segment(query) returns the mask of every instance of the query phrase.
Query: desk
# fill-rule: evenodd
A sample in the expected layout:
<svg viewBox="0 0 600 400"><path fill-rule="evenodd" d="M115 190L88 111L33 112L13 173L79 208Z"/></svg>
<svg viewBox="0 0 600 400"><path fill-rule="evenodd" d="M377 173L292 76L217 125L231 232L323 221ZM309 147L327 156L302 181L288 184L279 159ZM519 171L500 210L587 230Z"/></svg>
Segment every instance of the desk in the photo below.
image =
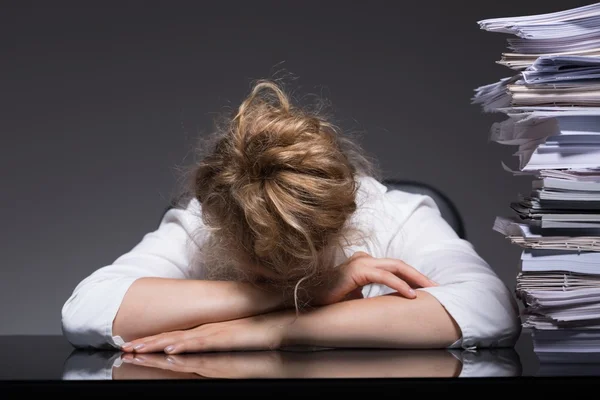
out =
<svg viewBox="0 0 600 400"><path fill-rule="evenodd" d="M21 394L29 392L62 394L72 392L110 395L125 389L130 394L172 394L181 391L221 395L233 392L268 390L260 396L298 394L306 392L364 393L399 394L414 388L418 393L441 390L459 390L478 385L494 386L494 391L505 389L518 390L513 385L524 383L524 388L532 389L543 383L546 388L569 382L580 384L600 384L600 366L593 364L540 366L534 353L529 333L524 333L514 348L470 350L438 350L344 349L307 352L293 351L217 353L179 355L169 361L165 354L145 354L142 362L129 363L121 361L121 351L95 351L74 349L60 336L0 336L0 345L5 354L0 359L0 393L13 390Z"/></svg>

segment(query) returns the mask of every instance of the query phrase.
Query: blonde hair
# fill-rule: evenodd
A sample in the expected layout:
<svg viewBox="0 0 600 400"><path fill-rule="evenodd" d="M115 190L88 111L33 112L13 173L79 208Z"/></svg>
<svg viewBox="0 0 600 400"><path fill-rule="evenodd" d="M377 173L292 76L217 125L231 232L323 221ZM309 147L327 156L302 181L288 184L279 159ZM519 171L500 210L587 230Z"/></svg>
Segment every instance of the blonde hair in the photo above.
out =
<svg viewBox="0 0 600 400"><path fill-rule="evenodd" d="M294 106L280 85L268 80L261 80L256 83L235 114L223 122L200 150L206 153L199 162L194 164L187 182L189 191L201 203L201 218L210 235L198 250L196 257L205 272L205 279L258 282L252 265L260 265L270 271L267 287L297 291L301 282L306 286L315 286L335 277L335 257L342 246L360 238L360 231L350 226L350 218L357 208L356 196L359 186L358 176L375 174L374 165L350 136L344 134L322 115L322 108L311 110Z"/></svg>

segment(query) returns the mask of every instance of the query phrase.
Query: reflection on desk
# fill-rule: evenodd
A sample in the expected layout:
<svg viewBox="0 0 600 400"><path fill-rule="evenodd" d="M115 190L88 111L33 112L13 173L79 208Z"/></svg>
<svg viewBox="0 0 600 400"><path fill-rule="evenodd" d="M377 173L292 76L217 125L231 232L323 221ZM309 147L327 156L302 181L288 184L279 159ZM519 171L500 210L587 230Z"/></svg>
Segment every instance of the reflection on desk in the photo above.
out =
<svg viewBox="0 0 600 400"><path fill-rule="evenodd" d="M6 399L9 392L22 396L27 393L49 396L54 393L60 396L71 393L78 396L91 394L105 398L112 397L117 393L125 393L129 396L169 398L187 391L207 397L212 394L220 398L232 394L261 393L261 397L276 398L330 393L335 395L386 396L411 395L411 389L418 397L429 391L446 396L453 391L475 393L479 390L497 393L506 392L510 397L530 390L539 396L541 390L552 390L553 395L568 383L576 383L579 390L586 385L600 385L600 364L588 361L584 365L578 352L574 361L569 354L561 354L560 360L550 363L541 363L536 359L531 338L525 334L515 348L464 350L459 349L443 350L346 349L314 351L286 350L258 352L203 353L179 355L169 358L164 354L144 354L142 361L129 360L118 350L107 351L75 349L61 336L0 336L0 348L4 349L0 361L0 392Z"/></svg>
<svg viewBox="0 0 600 400"><path fill-rule="evenodd" d="M231 352L169 355L161 353L133 355L120 352L75 350L69 356L64 366L63 380L97 380L234 379L359 378L424 378L487 377L513 377L521 375L521 364L517 352L512 348L487 350L377 350L343 349L316 351L265 351Z"/></svg>

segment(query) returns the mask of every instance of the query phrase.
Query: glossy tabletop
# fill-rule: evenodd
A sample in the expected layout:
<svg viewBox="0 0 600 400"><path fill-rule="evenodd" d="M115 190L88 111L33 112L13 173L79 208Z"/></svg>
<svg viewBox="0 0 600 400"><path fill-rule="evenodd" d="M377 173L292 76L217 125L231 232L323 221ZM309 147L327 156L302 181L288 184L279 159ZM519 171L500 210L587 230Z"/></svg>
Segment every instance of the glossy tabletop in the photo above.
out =
<svg viewBox="0 0 600 400"><path fill-rule="evenodd" d="M13 390L23 393L33 390L45 393L90 390L96 394L125 387L157 394L162 390L202 390L204 394L250 390L254 387L268 388L268 393L299 393L309 390L321 391L330 388L338 393L376 390L380 393L415 388L421 391L458 389L465 385L494 385L506 389L506 383L526 383L529 389L538 384L548 385L569 383L586 384L600 383L600 364L563 362L551 364L541 364L535 354L529 334L524 333L514 348L467 350L434 350L346 349L314 351L263 351L195 354L168 356L161 354L145 354L133 360L124 359L121 351L75 350L62 336L0 336L0 344L5 354L0 359L0 393Z"/></svg>

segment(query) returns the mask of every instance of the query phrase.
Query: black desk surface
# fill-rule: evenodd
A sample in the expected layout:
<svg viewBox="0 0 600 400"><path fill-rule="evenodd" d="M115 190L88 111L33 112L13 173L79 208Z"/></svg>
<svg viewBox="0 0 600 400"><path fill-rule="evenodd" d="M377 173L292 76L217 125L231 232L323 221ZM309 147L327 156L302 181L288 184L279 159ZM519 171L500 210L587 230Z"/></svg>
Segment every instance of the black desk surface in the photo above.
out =
<svg viewBox="0 0 600 400"><path fill-rule="evenodd" d="M364 349L342 350L215 353L180 355L168 360L165 354L145 354L139 362L122 362L120 351L95 351L74 349L62 336L0 336L0 345L4 353L0 359L0 393L13 390L21 394L33 391L46 394L76 393L107 394L127 389L127 393L149 394L189 392L220 395L261 389L261 395L292 395L306 392L339 394L388 393L400 395L403 390L414 390L420 393L431 391L463 390L474 385L494 386L494 392L503 389L517 390L522 393L523 388L514 388L515 383L539 394L539 388L564 388L565 382L579 385L600 383L600 364L588 363L559 363L544 365L538 361L528 333L524 333L515 348L468 350L370 350Z"/></svg>

